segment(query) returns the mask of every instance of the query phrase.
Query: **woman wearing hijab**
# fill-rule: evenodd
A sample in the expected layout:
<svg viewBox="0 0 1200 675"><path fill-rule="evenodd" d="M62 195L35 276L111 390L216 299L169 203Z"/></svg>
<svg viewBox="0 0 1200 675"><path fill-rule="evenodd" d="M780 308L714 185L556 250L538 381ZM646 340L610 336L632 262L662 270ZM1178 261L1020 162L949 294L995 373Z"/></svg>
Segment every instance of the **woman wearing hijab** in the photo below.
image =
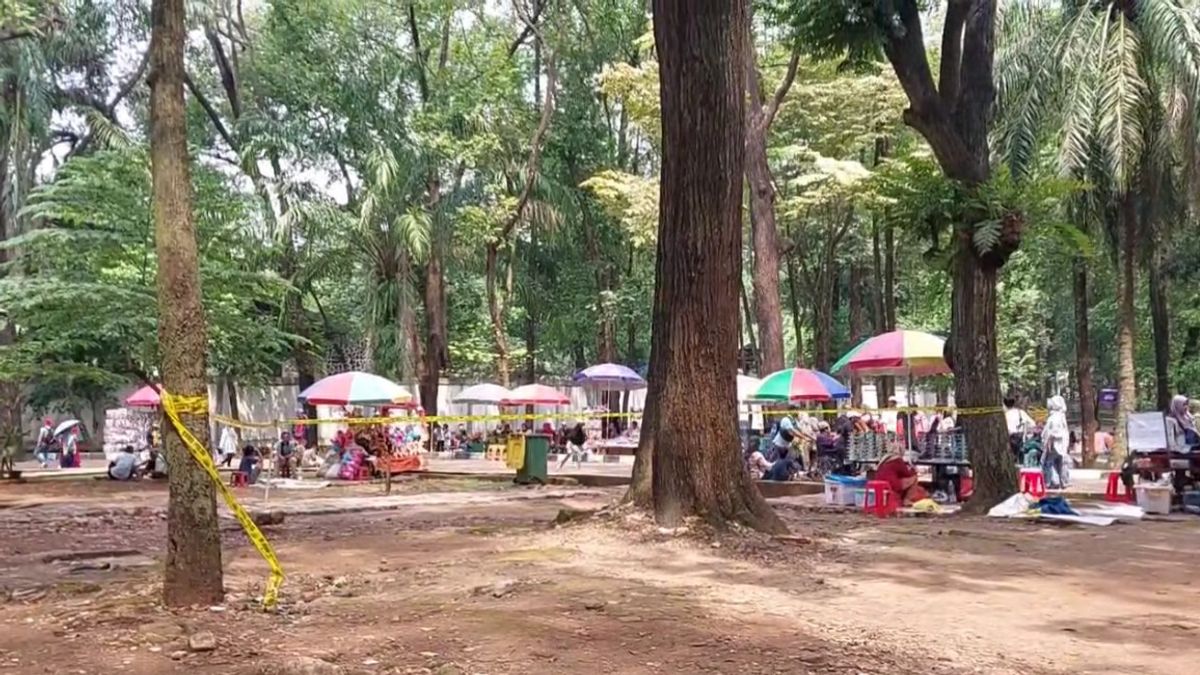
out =
<svg viewBox="0 0 1200 675"><path fill-rule="evenodd" d="M1198 434L1194 418L1189 409L1190 400L1185 395L1176 395L1172 400L1166 415L1167 441L1169 450L1173 452L1190 452L1192 448L1200 444L1200 434Z"/></svg>
<svg viewBox="0 0 1200 675"><path fill-rule="evenodd" d="M1054 489L1064 489L1069 479L1070 458L1069 451L1069 427L1067 422L1065 400L1060 396L1054 396L1047 401L1048 417L1043 427L1042 436L1043 449L1042 466L1048 486Z"/></svg>

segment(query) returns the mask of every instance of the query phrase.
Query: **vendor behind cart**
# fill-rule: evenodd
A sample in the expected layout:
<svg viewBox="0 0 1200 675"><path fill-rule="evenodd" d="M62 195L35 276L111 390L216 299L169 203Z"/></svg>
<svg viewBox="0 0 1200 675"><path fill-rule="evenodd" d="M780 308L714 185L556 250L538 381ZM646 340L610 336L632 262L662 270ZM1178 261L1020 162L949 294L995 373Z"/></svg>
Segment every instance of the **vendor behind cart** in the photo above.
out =
<svg viewBox="0 0 1200 675"><path fill-rule="evenodd" d="M1197 430L1194 418L1190 410L1190 400L1185 395L1176 395L1172 400L1165 416L1167 441L1168 449L1172 452L1189 453L1200 444L1200 434Z"/></svg>

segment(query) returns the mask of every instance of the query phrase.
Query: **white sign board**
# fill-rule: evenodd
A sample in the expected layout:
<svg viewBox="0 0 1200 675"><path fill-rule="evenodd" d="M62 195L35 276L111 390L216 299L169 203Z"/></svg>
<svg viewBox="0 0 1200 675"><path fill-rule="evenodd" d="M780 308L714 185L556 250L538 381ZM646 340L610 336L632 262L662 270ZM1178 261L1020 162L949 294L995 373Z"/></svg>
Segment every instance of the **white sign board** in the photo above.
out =
<svg viewBox="0 0 1200 675"><path fill-rule="evenodd" d="M1127 427L1128 433L1128 447L1130 451L1162 450L1167 448L1166 427L1164 417L1161 412L1130 413Z"/></svg>

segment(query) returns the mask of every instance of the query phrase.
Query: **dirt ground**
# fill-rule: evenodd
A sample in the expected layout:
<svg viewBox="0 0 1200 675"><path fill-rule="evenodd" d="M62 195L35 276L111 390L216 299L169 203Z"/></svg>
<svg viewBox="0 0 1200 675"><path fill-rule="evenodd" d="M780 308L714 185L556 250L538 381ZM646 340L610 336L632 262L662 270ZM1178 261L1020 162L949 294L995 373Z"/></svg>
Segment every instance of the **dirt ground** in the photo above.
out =
<svg viewBox="0 0 1200 675"><path fill-rule="evenodd" d="M89 481L0 487L0 671L18 673L483 673L1195 673L1200 635L1200 593L1193 581L1200 554L1200 520L1151 521L1094 528L953 517L877 520L853 513L830 513L790 501L776 503L794 536L774 539L747 533L665 533L635 514L620 513L554 525L560 509L594 509L613 502L619 490L523 488L466 480L401 482L387 499L375 487L272 494L271 507L288 513L284 522L267 530L287 573L278 613L264 613L255 605L267 568L231 521L225 522L226 605L168 612L158 604L166 493L161 485L121 485ZM248 506L261 506L261 492L245 490Z"/></svg>

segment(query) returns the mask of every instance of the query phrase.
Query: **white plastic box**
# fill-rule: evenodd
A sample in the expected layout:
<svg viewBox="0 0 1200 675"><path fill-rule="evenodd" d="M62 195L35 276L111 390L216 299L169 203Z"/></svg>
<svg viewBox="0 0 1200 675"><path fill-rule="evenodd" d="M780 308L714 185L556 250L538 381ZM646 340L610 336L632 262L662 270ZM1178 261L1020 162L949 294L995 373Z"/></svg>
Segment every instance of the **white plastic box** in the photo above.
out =
<svg viewBox="0 0 1200 675"><path fill-rule="evenodd" d="M1156 514L1170 514L1172 490L1171 486L1139 485L1135 487L1137 504L1147 513Z"/></svg>
<svg viewBox="0 0 1200 675"><path fill-rule="evenodd" d="M843 506L854 505L855 501L855 490L862 489L851 485L835 481L826 480L824 483L824 499L826 504Z"/></svg>

